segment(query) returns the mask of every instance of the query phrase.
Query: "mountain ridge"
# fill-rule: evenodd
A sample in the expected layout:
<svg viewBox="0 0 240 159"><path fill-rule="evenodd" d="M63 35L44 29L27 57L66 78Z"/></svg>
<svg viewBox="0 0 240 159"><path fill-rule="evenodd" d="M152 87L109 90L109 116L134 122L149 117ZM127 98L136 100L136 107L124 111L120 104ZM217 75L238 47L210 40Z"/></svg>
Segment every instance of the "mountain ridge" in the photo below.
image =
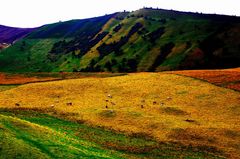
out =
<svg viewBox="0 0 240 159"><path fill-rule="evenodd" d="M22 38L37 28L20 28L12 27L1 25L0 26L0 43L10 44L17 40Z"/></svg>
<svg viewBox="0 0 240 159"><path fill-rule="evenodd" d="M89 72L131 72L154 71L170 70L189 69L206 69L239 67L238 61L240 60L240 42L236 39L240 39L240 17L210 14L201 14L168 10L148 8L144 8L133 12L119 12L99 17L55 23L43 26L35 30L12 46L2 51L0 57L0 71L5 72L57 72L61 71L70 72L76 72L80 71Z"/></svg>

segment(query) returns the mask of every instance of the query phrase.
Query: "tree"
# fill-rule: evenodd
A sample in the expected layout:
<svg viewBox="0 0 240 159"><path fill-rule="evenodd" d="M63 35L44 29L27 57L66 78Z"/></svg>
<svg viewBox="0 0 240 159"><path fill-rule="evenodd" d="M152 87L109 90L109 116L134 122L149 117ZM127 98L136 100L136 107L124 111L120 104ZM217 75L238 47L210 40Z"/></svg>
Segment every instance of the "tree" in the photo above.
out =
<svg viewBox="0 0 240 159"><path fill-rule="evenodd" d="M108 62L106 62L104 66L107 70L111 72L112 70L112 64L109 60Z"/></svg>

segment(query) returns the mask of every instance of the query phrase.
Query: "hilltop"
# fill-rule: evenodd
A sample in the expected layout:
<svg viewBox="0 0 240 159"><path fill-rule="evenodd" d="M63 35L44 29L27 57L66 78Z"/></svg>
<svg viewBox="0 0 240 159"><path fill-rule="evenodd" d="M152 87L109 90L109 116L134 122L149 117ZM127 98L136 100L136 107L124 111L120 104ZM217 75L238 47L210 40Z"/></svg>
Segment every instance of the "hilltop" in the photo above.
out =
<svg viewBox="0 0 240 159"><path fill-rule="evenodd" d="M232 16L204 14L183 12L168 10L144 8L133 12L124 12L87 19L79 20L74 20L45 25L35 30L11 46L0 53L0 72L58 72L62 71L67 72L129 72L156 71L171 70L194 69L210 69L239 67L240 55L240 40L240 18Z"/></svg>
<svg viewBox="0 0 240 159"><path fill-rule="evenodd" d="M7 47L16 41L24 37L28 34L34 30L36 29L32 28L17 28L11 27L0 25L0 50Z"/></svg>

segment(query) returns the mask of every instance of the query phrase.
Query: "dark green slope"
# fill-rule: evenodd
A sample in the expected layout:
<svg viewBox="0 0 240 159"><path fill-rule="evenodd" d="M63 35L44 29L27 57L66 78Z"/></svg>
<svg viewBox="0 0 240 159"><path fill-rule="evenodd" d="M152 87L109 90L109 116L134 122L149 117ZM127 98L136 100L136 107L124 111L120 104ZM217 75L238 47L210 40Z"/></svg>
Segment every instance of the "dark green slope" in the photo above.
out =
<svg viewBox="0 0 240 159"><path fill-rule="evenodd" d="M240 55L240 18L231 16L198 14L157 9L142 9L131 13L127 12L119 13L90 19L80 20L74 20L66 22L62 22L44 26L32 33L27 37L21 40L11 47L5 50L0 53L0 71L13 72L23 72L70 71L85 71L96 72L101 71L124 72L147 71L175 70L178 69L201 69L220 68L239 67Z"/></svg>

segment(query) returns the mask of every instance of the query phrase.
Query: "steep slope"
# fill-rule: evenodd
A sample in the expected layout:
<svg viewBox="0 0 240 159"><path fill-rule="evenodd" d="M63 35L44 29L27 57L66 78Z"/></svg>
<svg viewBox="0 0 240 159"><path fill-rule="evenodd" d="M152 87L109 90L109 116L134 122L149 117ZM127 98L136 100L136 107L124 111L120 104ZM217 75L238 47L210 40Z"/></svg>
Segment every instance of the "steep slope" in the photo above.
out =
<svg viewBox="0 0 240 159"><path fill-rule="evenodd" d="M73 50L80 45L83 47L82 43L87 43L95 37L108 20L115 16L115 14L111 14L113 15L109 15L90 19L79 20L75 20L46 25L38 29L30 34L25 38L17 42L11 47L1 52L0 57L0 66L2 67L1 71L33 72L42 71L46 72L51 71L57 71L61 70L63 66L68 66L65 64L69 64L68 59L71 58L71 65L78 65L80 59L76 58L72 58L72 54L68 52ZM64 52L60 52L58 48L64 44L66 44ZM71 66L68 70L72 70ZM88 47L91 47L90 43Z"/></svg>
<svg viewBox="0 0 240 159"><path fill-rule="evenodd" d="M217 15L209 15L174 11L170 10L154 9L144 8L131 13L127 12L119 13L90 19L80 20L76 20L48 25L42 27L0 54L0 71L24 72L69 71L79 71L96 72L100 71L121 72L150 71L185 69L227 68L239 66L240 56L240 40L240 17Z"/></svg>
<svg viewBox="0 0 240 159"><path fill-rule="evenodd" d="M17 28L11 27L0 25L0 50L7 47L14 42L19 39L22 38L34 30L36 29L34 28Z"/></svg>

